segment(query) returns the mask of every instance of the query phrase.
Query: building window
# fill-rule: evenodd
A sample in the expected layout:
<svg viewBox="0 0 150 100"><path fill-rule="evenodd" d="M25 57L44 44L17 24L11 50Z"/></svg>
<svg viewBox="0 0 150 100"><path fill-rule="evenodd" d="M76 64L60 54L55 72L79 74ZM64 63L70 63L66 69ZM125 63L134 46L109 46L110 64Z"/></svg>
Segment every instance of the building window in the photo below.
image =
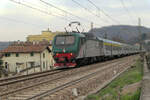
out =
<svg viewBox="0 0 150 100"><path fill-rule="evenodd" d="M19 53L16 53L16 57L19 57Z"/></svg>
<svg viewBox="0 0 150 100"><path fill-rule="evenodd" d="M8 62L5 62L5 69L8 69Z"/></svg>
<svg viewBox="0 0 150 100"><path fill-rule="evenodd" d="M43 53L43 58L45 58L45 53Z"/></svg>
<svg viewBox="0 0 150 100"><path fill-rule="evenodd" d="M45 62L43 62L43 68L45 68Z"/></svg>
<svg viewBox="0 0 150 100"><path fill-rule="evenodd" d="M6 53L5 56L6 57L10 57L12 55L10 53Z"/></svg>
<svg viewBox="0 0 150 100"><path fill-rule="evenodd" d="M35 56L34 55L33 51L32 53L30 53L31 56Z"/></svg>
<svg viewBox="0 0 150 100"><path fill-rule="evenodd" d="M35 66L35 62L30 62L31 67L34 67Z"/></svg>

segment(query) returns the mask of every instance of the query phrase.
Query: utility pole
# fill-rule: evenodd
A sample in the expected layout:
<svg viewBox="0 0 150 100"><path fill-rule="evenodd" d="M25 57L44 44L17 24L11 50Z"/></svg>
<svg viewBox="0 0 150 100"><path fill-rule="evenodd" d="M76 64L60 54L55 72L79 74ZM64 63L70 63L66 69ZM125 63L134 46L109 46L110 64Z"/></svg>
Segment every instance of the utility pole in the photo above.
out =
<svg viewBox="0 0 150 100"><path fill-rule="evenodd" d="M141 18L138 18L138 24L139 36L142 36L141 31ZM140 52L142 49L142 37L139 37L140 41L139 40L140 44Z"/></svg>
<svg viewBox="0 0 150 100"><path fill-rule="evenodd" d="M141 20L142 19L138 18L138 24L139 34L140 38L139 36L140 42L139 40L140 44L140 49L141 53L140 51L140 55L143 61L144 58L144 52L142 52L142 41L143 43L142 38L141 25Z"/></svg>
<svg viewBox="0 0 150 100"><path fill-rule="evenodd" d="M91 28L91 32L93 35L93 22L90 23Z"/></svg>
<svg viewBox="0 0 150 100"><path fill-rule="evenodd" d="M139 34L141 34L141 28L140 30L141 24L141 18L138 18L138 22L139 30Z"/></svg>

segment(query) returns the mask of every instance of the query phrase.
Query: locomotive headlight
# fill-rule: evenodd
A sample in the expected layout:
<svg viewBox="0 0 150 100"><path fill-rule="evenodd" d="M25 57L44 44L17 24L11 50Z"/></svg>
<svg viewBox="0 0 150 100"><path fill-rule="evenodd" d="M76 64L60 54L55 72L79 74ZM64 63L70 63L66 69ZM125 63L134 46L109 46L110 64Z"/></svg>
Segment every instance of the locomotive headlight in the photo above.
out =
<svg viewBox="0 0 150 100"><path fill-rule="evenodd" d="M60 54L56 53L56 57L57 56Z"/></svg>

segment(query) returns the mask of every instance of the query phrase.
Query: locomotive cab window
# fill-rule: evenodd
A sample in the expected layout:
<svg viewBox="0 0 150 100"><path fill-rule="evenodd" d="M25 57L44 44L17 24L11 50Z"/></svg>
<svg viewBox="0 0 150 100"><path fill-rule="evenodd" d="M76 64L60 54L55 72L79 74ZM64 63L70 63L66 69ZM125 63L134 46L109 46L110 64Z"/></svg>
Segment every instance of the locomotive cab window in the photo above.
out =
<svg viewBox="0 0 150 100"><path fill-rule="evenodd" d="M71 36L58 36L57 35L55 44L58 45L69 45L74 44L75 40L75 37L70 35Z"/></svg>

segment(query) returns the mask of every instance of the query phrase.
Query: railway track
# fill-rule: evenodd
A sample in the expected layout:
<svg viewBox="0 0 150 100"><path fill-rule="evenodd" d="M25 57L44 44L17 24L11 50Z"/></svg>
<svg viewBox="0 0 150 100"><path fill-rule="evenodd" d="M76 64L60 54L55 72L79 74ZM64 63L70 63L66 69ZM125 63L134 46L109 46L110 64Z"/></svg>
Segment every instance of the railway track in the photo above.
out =
<svg viewBox="0 0 150 100"><path fill-rule="evenodd" d="M53 93L55 93L53 92L61 89L64 88L69 85L70 86L69 84L79 82L89 76L94 75L94 73L99 73L103 68L105 69L104 65L105 66L106 66L110 64L113 65L114 63L114 66L123 63L124 60L130 58L128 57L124 57L126 58L121 58L121 60L118 59L120 61L116 63L117 59L116 60L109 61L98 64L90 65L90 67L81 67L81 70L80 68L74 69L71 70L71 73L66 74L55 78L53 79L48 79L45 81L39 82L28 86L22 87L18 89L0 94L0 97L4 97L4 100L6 99L7 100L21 100L25 99L26 100L30 100L37 98L39 99L40 98L46 95L46 94ZM63 80L67 80L67 82L63 82ZM100 67L100 71L96 71L99 69ZM75 76L75 78L70 78L74 76ZM58 86L54 84L56 84L57 82ZM77 72L74 70L78 70ZM91 74L87 74L87 72L89 73ZM70 71L65 71L68 72ZM80 78L77 77L82 77ZM61 83L66 83L64 84ZM51 89L48 88L53 88ZM79 74L80 73L82 74ZM32 92L33 91L35 92Z"/></svg>
<svg viewBox="0 0 150 100"><path fill-rule="evenodd" d="M33 79L46 76L49 75L57 74L58 73L63 71L65 70L51 70L47 71L36 73L31 74L27 75L23 75L12 77L1 79L0 80L0 86L1 86L7 85L19 82Z"/></svg>
<svg viewBox="0 0 150 100"><path fill-rule="evenodd" d="M59 73L62 73L70 69L66 69L64 70L54 70L42 72L33 74L29 75L31 74L28 75L16 76L16 79L15 78L15 77L14 77L3 79L0 81L0 97L1 95L2 94L7 93L11 91L12 90L17 90L25 86L28 86L28 84L31 84L35 82L35 83L39 81L44 81L46 77L53 76Z"/></svg>

